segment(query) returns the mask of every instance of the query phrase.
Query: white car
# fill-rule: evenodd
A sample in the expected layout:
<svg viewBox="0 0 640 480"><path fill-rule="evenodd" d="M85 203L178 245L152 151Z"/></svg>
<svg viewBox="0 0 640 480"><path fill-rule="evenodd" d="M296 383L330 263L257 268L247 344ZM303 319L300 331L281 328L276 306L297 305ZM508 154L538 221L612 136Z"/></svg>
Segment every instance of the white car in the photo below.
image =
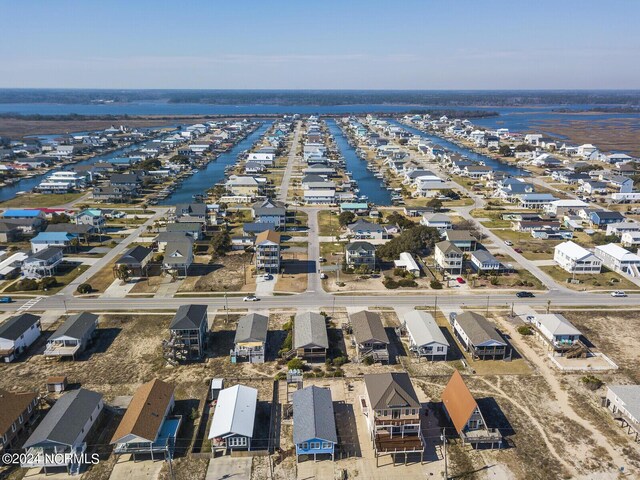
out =
<svg viewBox="0 0 640 480"><path fill-rule="evenodd" d="M505 245L509 246L513 246L513 242L509 241L510 240L506 240L504 241Z"/></svg>
<svg viewBox="0 0 640 480"><path fill-rule="evenodd" d="M627 297L627 294L623 291L613 291L612 293L611 291L611 296L614 297Z"/></svg>
<svg viewBox="0 0 640 480"><path fill-rule="evenodd" d="M321 273L320 276L321 279L326 279L328 278L326 274L327 273Z"/></svg>
<svg viewBox="0 0 640 480"><path fill-rule="evenodd" d="M243 301L246 302L251 301L251 302L260 300L254 295L248 295L243 298Z"/></svg>

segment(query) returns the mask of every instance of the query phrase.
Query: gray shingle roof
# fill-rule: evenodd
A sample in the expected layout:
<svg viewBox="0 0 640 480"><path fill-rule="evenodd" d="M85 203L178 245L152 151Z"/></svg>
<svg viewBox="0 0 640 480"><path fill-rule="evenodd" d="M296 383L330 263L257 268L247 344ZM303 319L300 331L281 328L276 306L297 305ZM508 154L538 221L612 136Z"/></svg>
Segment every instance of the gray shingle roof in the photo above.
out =
<svg viewBox="0 0 640 480"><path fill-rule="evenodd" d="M54 340L60 337L65 336L77 339L81 339L94 330L98 319L97 315L87 312L82 312L68 318L54 333L50 338L50 340Z"/></svg>
<svg viewBox="0 0 640 480"><path fill-rule="evenodd" d="M27 448L46 442L58 443L64 445L72 445L75 440L81 436L82 430L102 398L102 394L81 388L63 395L53 406L23 446Z"/></svg>
<svg viewBox="0 0 640 480"><path fill-rule="evenodd" d="M379 314L369 311L363 310L350 316L350 319L354 335L359 344L373 340L380 343L390 344L389 339L383 325Z"/></svg>
<svg viewBox="0 0 640 480"><path fill-rule="evenodd" d="M239 343L252 341L257 342L266 342L268 326L268 317L260 314L252 313L239 318L234 343Z"/></svg>
<svg viewBox="0 0 640 480"><path fill-rule="evenodd" d="M130 249L121 256L115 264L125 264L129 265L134 264L138 264L144 260L152 251L150 248L142 246L135 246Z"/></svg>
<svg viewBox="0 0 640 480"><path fill-rule="evenodd" d="M169 328L181 330L182 329L199 329L202 322L207 322L207 305L183 305L178 308L175 316L172 320Z"/></svg>
<svg viewBox="0 0 640 480"><path fill-rule="evenodd" d="M310 386L297 391L293 395L293 435L294 443L298 444L309 440L316 439L337 443L337 437L331 393L330 389L314 386Z"/></svg>
<svg viewBox="0 0 640 480"><path fill-rule="evenodd" d="M40 320L40 317L29 313L24 313L9 318L0 325L0 338L11 340L16 340L34 324Z"/></svg>
<svg viewBox="0 0 640 480"><path fill-rule="evenodd" d="M325 319L321 314L310 312L296 314L294 324L294 348L301 348L310 346L314 346L324 348L328 348L328 339Z"/></svg>
<svg viewBox="0 0 640 480"><path fill-rule="evenodd" d="M468 337L472 344L476 346L489 341L496 341L506 346L506 343L494 327L489 322L485 317L474 312L466 312L457 316L456 320Z"/></svg>
<svg viewBox="0 0 640 480"><path fill-rule="evenodd" d="M403 407L420 408L421 406L409 377L407 373L399 373L392 373L370 374L364 376L365 384L371 403L371 407L375 410L393 407Z"/></svg>

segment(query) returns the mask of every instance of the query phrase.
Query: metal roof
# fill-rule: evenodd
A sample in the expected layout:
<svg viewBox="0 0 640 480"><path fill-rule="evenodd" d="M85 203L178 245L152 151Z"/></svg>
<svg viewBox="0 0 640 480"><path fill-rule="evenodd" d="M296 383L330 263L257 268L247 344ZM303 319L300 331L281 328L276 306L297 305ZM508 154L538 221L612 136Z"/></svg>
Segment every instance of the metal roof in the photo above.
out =
<svg viewBox="0 0 640 480"><path fill-rule="evenodd" d="M252 437L253 433L258 391L253 388L241 385L237 385L220 391L218 397L209 433L209 439L228 436L233 434L248 437Z"/></svg>
<svg viewBox="0 0 640 480"><path fill-rule="evenodd" d="M436 343L443 345L450 346L441 330L430 313L418 310L414 310L405 314L403 318L405 325L416 345L421 346Z"/></svg>
<svg viewBox="0 0 640 480"><path fill-rule="evenodd" d="M611 385L607 387L621 400L624 405L624 407L629 413L632 416L636 419L640 419L640 385Z"/></svg>
<svg viewBox="0 0 640 480"><path fill-rule="evenodd" d="M257 313L252 313L239 318L234 343L253 342L266 342L268 327L268 317Z"/></svg>
<svg viewBox="0 0 640 480"><path fill-rule="evenodd" d="M337 437L331 391L327 388L323 388L315 386L309 386L293 393L293 442L297 444L314 439L337 443Z"/></svg>
<svg viewBox="0 0 640 480"><path fill-rule="evenodd" d="M88 432L81 433L83 428L102 399L102 394L81 388L80 389L64 394L53 406L23 446L27 448L43 443L58 443L64 445L73 445L77 438L84 438Z"/></svg>

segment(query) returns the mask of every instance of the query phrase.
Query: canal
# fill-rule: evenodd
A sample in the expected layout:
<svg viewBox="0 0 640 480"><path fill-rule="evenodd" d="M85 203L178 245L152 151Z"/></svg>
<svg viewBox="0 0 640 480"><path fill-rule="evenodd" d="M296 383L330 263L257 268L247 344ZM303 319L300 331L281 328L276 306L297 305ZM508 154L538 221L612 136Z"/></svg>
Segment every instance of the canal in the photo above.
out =
<svg viewBox="0 0 640 480"><path fill-rule="evenodd" d="M330 133L334 137L336 144L345 160L346 170L352 172L352 179L356 181L360 190L359 194L368 196L368 202L380 206L388 206L392 204L390 192L382 185L382 180L375 177L373 172L367 170L367 162L359 157L356 153L355 149L349 144L345 136L340 129L334 119L328 119L327 123Z"/></svg>
<svg viewBox="0 0 640 480"><path fill-rule="evenodd" d="M15 197L18 192L25 192L30 191L44 180L48 176L54 172L64 170L69 170L75 167L83 165L88 165L99 162L107 162L112 159L124 156L128 153L136 150L148 140L144 142L136 143L113 151L109 153L95 156L60 168L53 169L45 173L22 179L12 185L6 186L0 188L0 201L6 201Z"/></svg>
<svg viewBox="0 0 640 480"><path fill-rule="evenodd" d="M220 181L225 177L225 167L236 163L238 154L245 150L250 149L257 140L262 137L274 122L267 122L261 124L255 131L250 134L243 140L238 143L229 151L221 154L207 165L187 179L183 181L182 185L178 188L168 197L159 203L163 205L174 205L180 203L189 203L193 201L193 195L198 194L203 194L210 188Z"/></svg>
<svg viewBox="0 0 640 480"><path fill-rule="evenodd" d="M408 126L388 117L387 121L404 129L413 134L418 135L429 140L433 143L440 146L446 150L457 153L466 157L471 161L481 162L497 171L503 172L513 176L529 176L530 172L509 163L503 162L498 160L478 153L435 135L429 134L415 128Z"/></svg>

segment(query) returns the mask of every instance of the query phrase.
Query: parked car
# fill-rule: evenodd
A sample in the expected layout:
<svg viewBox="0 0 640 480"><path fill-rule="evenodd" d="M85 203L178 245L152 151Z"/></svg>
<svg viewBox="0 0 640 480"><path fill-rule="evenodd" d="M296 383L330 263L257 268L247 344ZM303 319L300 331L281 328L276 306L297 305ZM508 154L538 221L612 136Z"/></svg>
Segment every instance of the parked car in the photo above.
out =
<svg viewBox="0 0 640 480"><path fill-rule="evenodd" d="M457 283L460 284L464 284L466 283L464 279L461 277L457 277L456 280Z"/></svg>
<svg viewBox="0 0 640 480"><path fill-rule="evenodd" d="M518 248L515 248L514 251L520 254L524 253L523 252L522 249Z"/></svg>
<svg viewBox="0 0 640 480"><path fill-rule="evenodd" d="M325 258L321 256L322 257L318 257L320 258L318 259L320 263L322 263L326 262L326 259Z"/></svg>
<svg viewBox="0 0 640 480"><path fill-rule="evenodd" d="M532 298L536 296L531 292L525 291L520 291L522 292L517 292L516 295L519 298Z"/></svg>
<svg viewBox="0 0 640 480"><path fill-rule="evenodd" d="M510 240L506 240L504 241L505 245L509 246L513 246L513 242L509 241Z"/></svg>
<svg viewBox="0 0 640 480"><path fill-rule="evenodd" d="M12 298L8 296L2 296L4 297L0 297L0 303L10 303L12 302Z"/></svg>
<svg viewBox="0 0 640 480"><path fill-rule="evenodd" d="M268 274L264 274L263 279L266 280L270 280L274 277L272 275L267 273Z"/></svg>
<svg viewBox="0 0 640 480"><path fill-rule="evenodd" d="M328 278L326 273L321 273L320 276L321 279L326 279Z"/></svg>
<svg viewBox="0 0 640 480"><path fill-rule="evenodd" d="M613 291L612 293L611 291L611 296L614 297L627 297L627 296L626 292L622 291Z"/></svg>
<svg viewBox="0 0 640 480"><path fill-rule="evenodd" d="M246 302L251 301L251 302L260 300L254 295L248 295L243 298L243 301Z"/></svg>

